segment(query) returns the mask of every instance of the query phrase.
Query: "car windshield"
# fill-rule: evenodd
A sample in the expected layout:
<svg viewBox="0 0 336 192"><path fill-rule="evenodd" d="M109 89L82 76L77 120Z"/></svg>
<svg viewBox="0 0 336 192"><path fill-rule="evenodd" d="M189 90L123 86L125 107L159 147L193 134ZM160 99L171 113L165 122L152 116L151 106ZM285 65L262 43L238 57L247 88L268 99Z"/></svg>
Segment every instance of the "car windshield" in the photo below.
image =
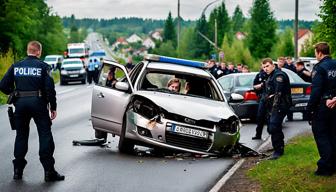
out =
<svg viewBox="0 0 336 192"><path fill-rule="evenodd" d="M225 76L219 79L218 80L219 83L225 92L230 92L230 91L233 87L233 76Z"/></svg>
<svg viewBox="0 0 336 192"><path fill-rule="evenodd" d="M58 59L55 57L46 57L44 61L48 62L55 61Z"/></svg>
<svg viewBox="0 0 336 192"><path fill-rule="evenodd" d="M74 54L79 53L83 53L84 51L84 49L82 48L71 48L70 50L69 48L69 53Z"/></svg>
<svg viewBox="0 0 336 192"><path fill-rule="evenodd" d="M141 90L154 91L164 92L172 94L187 95L185 96L200 97L215 100L223 101L223 99L220 95L220 93L214 81L210 79L203 77L196 76L183 74L177 74L170 72L164 72L160 71L154 72L155 71L150 71L143 77L142 82L140 88Z"/></svg>
<svg viewBox="0 0 336 192"><path fill-rule="evenodd" d="M93 57L97 57L106 56L105 52L93 52L93 54L92 52L90 56Z"/></svg>
<svg viewBox="0 0 336 192"><path fill-rule="evenodd" d="M64 60L63 65L70 65L83 64L82 61L65 61Z"/></svg>
<svg viewBox="0 0 336 192"><path fill-rule="evenodd" d="M251 75L253 74L249 75L245 75L237 76L235 84L235 87L242 88L249 88L253 87L253 82L255 75Z"/></svg>

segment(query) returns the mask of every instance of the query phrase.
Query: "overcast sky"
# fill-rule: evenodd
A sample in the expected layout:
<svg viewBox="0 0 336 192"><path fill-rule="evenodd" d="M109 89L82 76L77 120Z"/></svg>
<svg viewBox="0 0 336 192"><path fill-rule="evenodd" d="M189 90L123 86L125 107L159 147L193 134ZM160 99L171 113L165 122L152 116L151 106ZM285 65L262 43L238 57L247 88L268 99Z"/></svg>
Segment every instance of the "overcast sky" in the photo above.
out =
<svg viewBox="0 0 336 192"><path fill-rule="evenodd" d="M69 16L73 13L76 18L103 18L126 17L139 17L146 18L163 19L167 18L168 13L170 10L175 18L177 15L177 4L178 0L46 0L47 4L60 16ZM204 7L214 0L180 0L181 8L181 18L194 20L199 18ZM295 0L270 0L271 8L274 14L277 19L294 19L294 14ZM299 19L304 20L313 20L318 19L319 6L321 4L319 0L299 0ZM241 7L245 16L249 16L249 10L252 5L253 0L225 0L226 8L231 16L235 8L238 4ZM220 4L221 1L216 2L206 10L207 16L213 7Z"/></svg>

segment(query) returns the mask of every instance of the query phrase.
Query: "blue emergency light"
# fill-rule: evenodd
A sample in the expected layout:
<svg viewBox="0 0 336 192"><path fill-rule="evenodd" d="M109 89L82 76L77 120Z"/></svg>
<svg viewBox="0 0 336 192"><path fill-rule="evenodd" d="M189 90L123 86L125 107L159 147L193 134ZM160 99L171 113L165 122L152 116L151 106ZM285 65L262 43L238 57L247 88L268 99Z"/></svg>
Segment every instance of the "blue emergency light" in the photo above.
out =
<svg viewBox="0 0 336 192"><path fill-rule="evenodd" d="M151 54L149 54L144 57L146 60L153 61L168 63L176 64L181 65L193 67L200 68L206 68L206 63L202 62L195 61L182 59L170 57L157 55Z"/></svg>

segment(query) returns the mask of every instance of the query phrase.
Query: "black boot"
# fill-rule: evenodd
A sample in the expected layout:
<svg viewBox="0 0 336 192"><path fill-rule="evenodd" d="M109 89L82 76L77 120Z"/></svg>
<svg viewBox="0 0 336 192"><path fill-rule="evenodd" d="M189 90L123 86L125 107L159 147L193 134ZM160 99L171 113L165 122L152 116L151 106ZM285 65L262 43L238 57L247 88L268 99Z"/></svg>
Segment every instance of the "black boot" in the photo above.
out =
<svg viewBox="0 0 336 192"><path fill-rule="evenodd" d="M21 180L22 178L23 173L23 169L21 169L15 168L14 171L13 179L16 180Z"/></svg>
<svg viewBox="0 0 336 192"><path fill-rule="evenodd" d="M61 181L65 179L65 176L64 175L60 175L57 171L53 170L51 171L45 171L45 181L48 182Z"/></svg>
<svg viewBox="0 0 336 192"><path fill-rule="evenodd" d="M253 137L252 136L252 140L261 140L262 139L261 135L257 134Z"/></svg>

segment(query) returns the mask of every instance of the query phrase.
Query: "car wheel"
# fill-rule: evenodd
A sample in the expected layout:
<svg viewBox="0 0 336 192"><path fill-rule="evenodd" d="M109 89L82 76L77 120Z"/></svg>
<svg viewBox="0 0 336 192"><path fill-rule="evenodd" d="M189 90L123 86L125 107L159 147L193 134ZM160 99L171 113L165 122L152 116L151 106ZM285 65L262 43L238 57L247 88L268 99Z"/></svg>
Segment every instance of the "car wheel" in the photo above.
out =
<svg viewBox="0 0 336 192"><path fill-rule="evenodd" d="M133 152L134 152L134 143L131 139L127 139L125 136L126 130L126 118L125 116L123 122L122 126L122 130L119 140L119 144L118 146L119 152L129 154Z"/></svg>
<svg viewBox="0 0 336 192"><path fill-rule="evenodd" d="M86 79L83 79L82 82L82 84L86 84Z"/></svg>
<svg viewBox="0 0 336 192"><path fill-rule="evenodd" d="M107 132L101 131L99 130L95 130L95 137L98 139L105 139L106 142L107 139Z"/></svg>

